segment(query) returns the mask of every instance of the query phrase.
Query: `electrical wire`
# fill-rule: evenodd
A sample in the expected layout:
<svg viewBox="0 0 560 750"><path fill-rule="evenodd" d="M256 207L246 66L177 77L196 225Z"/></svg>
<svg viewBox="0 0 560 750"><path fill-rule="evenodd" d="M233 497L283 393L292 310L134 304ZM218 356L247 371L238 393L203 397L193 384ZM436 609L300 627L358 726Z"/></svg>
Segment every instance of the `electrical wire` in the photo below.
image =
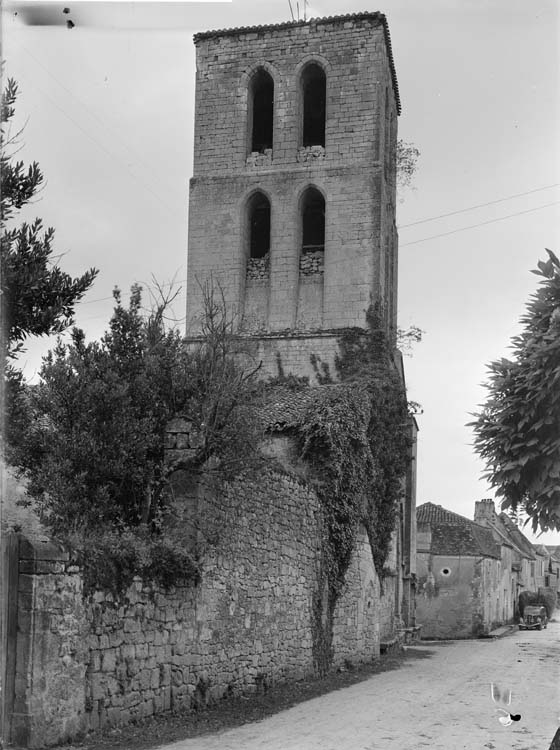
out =
<svg viewBox="0 0 560 750"><path fill-rule="evenodd" d="M559 200L554 202L501 217L460 228L428 237L405 243L399 243L399 247L403 247L458 233L518 216L551 207L560 203ZM160 286L165 287L186 283L187 278L161 283ZM113 296L86 301L79 303L82 305L111 300ZM146 286L145 282L136 280L132 282ZM535 191L529 191L520 195L525 195ZM94 318L87 318L89 320L104 316L97 316ZM502 199L507 201L507 198Z"/></svg>
<svg viewBox="0 0 560 750"><path fill-rule="evenodd" d="M454 211L436 216L423 219L410 223L398 226L399 230L447 217L467 212L516 198L521 197L545 190L554 188L559 186L560 183L556 183L551 185L542 187L521 193L501 198Z"/></svg>
<svg viewBox="0 0 560 750"><path fill-rule="evenodd" d="M555 205L560 204L560 201L554 201L554 202L508 215L489 220L465 227L460 228L413 241L404 243L399 243L399 247L403 247L416 244L438 238L465 231L490 224L498 222L521 215L544 209Z"/></svg>

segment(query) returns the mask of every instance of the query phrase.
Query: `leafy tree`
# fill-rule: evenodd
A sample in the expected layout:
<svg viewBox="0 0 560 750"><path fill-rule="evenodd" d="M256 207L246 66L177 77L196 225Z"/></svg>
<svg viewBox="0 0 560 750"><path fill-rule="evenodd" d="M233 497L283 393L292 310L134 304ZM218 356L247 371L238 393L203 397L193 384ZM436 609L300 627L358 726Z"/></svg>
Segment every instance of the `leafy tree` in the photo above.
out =
<svg viewBox="0 0 560 750"><path fill-rule="evenodd" d="M116 529L153 523L166 503L167 477L179 468L196 474L206 470L210 458L225 477L241 471L249 459L248 443L254 432L247 406L257 389L253 376L236 365L224 321L215 302L204 339L186 350L178 331L165 331L160 308L146 317L141 312L141 287L133 286L128 309L122 305L119 290L114 293L116 305L108 330L100 341L86 342L82 330L73 329L71 344L60 343L44 358L39 385L28 388L26 428L19 431L20 441L12 449L12 460L28 479L28 489L53 532L64 534L101 525ZM170 419L181 413L190 424L196 439L186 458L167 466L164 456L166 427Z"/></svg>
<svg viewBox="0 0 560 750"><path fill-rule="evenodd" d="M163 332L152 320L145 321L141 316L141 288L133 287L128 309L122 306L119 291L115 292L116 305L109 329L100 342L86 342L82 331L74 328L70 344L59 343L44 359L40 374L40 383L27 389L27 428L20 431L20 442L12 447L10 458L25 474L29 496L34 498L44 518L54 533L63 535L80 530L88 531L98 526L121 528L152 520L161 496L165 424L184 398L183 387L176 382L183 354L179 334Z"/></svg>
<svg viewBox="0 0 560 750"><path fill-rule="evenodd" d="M487 463L487 478L503 499L502 509L523 510L532 520L533 530L560 530L560 262L554 253L547 249L548 261L538 261L538 269L532 272L541 277L540 286L528 301L526 314L520 319L524 327L521 334L512 339L513 359L502 359L489 364L490 378L487 386L489 396L480 413L474 415L475 449Z"/></svg>
<svg viewBox="0 0 560 750"><path fill-rule="evenodd" d="M123 307L118 289L114 293L116 304L107 332L100 341L86 342L83 332L75 327L69 344L59 343L44 359L39 384L25 388L9 448L9 459L26 481L27 491L47 528L82 554L87 584L125 586L136 573L170 583L195 574L194 561L176 536L166 534L166 520L172 500L170 476L179 469L196 478L211 469L214 477L228 478L251 466L252 448L258 443L255 418L247 407L258 390L253 371L244 371L236 365L226 315L220 299L210 293L203 340L186 349L178 331L165 331L163 311L169 300L164 300L149 316L142 313L140 287L133 286L128 308ZM191 424L195 443L180 461L167 462L165 452L166 426L179 413Z"/></svg>
<svg viewBox="0 0 560 750"><path fill-rule="evenodd" d="M93 283L98 272L93 268L74 280L53 261L53 228L43 230L41 219L35 219L31 224L25 223L18 227L8 227L16 212L31 201L41 189L44 177L36 161L26 168L22 160L15 160L12 150L20 133L10 136L9 125L14 115L18 88L15 80L9 79L1 99L0 160L1 186L0 219L0 277L2 297L3 342L1 355L13 358L23 349L23 343L27 337L46 335L60 332L71 325L74 307Z"/></svg>

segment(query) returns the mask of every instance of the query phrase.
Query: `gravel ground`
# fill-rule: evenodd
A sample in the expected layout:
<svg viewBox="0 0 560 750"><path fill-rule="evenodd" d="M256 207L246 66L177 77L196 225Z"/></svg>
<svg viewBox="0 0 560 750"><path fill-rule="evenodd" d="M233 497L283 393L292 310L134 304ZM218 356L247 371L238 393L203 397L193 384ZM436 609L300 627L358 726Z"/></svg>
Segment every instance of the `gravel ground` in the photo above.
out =
<svg viewBox="0 0 560 750"><path fill-rule="evenodd" d="M450 642L410 648L406 654L414 654L414 658L406 658L400 669L373 675L365 681L308 701L259 722L215 734L166 745L165 750L312 750L472 750L548 750L560 723L560 623L550 623L547 630L515 632L500 639ZM498 720L500 715L491 698L490 686L492 682L513 690L511 713L521 714L521 719L505 727Z"/></svg>

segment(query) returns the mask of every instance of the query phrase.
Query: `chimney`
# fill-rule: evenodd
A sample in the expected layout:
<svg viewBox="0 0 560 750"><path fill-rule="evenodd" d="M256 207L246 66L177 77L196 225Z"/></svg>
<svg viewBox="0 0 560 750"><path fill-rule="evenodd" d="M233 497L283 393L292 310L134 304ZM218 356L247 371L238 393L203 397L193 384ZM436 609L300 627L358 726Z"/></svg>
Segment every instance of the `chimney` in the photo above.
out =
<svg viewBox="0 0 560 750"><path fill-rule="evenodd" d="M487 498L475 502L474 521L481 525L487 526L494 522L496 516L494 500Z"/></svg>

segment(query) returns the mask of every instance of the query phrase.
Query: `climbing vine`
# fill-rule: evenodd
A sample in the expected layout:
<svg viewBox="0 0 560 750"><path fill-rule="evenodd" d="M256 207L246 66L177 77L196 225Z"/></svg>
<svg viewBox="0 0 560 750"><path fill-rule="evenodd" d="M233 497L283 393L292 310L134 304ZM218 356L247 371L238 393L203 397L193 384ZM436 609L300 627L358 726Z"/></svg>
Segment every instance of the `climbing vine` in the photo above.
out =
<svg viewBox="0 0 560 750"><path fill-rule="evenodd" d="M334 612L356 544L360 524L366 528L376 570L382 580L398 509L398 504L409 455L409 418L403 385L391 361L390 345L382 327L379 309L373 305L367 312L368 330L354 328L343 331L339 338L339 354L334 362L339 382L334 383L328 370L319 360L312 361L319 381L325 386L309 408L298 430L300 455L308 464L324 514L324 532L320 578L314 608L314 646L316 666L320 672L327 671L332 659L332 629Z"/></svg>

